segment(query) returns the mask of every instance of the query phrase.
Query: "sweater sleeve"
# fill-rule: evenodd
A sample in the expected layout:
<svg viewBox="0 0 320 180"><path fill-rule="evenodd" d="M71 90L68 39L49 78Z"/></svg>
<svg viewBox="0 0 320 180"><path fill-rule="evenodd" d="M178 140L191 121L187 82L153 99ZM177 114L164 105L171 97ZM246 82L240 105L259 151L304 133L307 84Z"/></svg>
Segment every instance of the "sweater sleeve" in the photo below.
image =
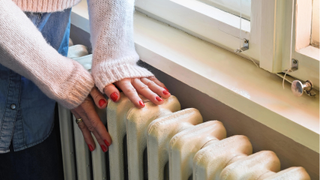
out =
<svg viewBox="0 0 320 180"><path fill-rule="evenodd" d="M48 97L53 99L65 107L71 109L76 107L83 102L83 101L90 92L94 85L92 77L80 64L73 60L67 58L61 55L46 42L42 35L38 30L18 6L17 6L10 0L0 0L0 64L33 81Z"/></svg>
<svg viewBox="0 0 320 180"><path fill-rule="evenodd" d="M90 24L91 36L91 41L93 49L93 63L91 72L97 87L102 93L105 86L112 83L126 78L143 77L153 76L153 74L146 69L139 66L137 64L139 57L135 50L133 36L133 22L134 0L88 0Z"/></svg>

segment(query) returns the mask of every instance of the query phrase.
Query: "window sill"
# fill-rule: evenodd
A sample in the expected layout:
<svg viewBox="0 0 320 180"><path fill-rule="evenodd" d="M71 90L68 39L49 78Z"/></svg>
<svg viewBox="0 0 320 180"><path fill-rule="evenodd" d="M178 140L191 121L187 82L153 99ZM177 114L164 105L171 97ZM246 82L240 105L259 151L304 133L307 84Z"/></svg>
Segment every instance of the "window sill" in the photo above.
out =
<svg viewBox="0 0 320 180"><path fill-rule="evenodd" d="M300 53L304 55L314 59L315 60L316 60L320 61L320 49L312 46L310 46L312 45L308 46L299 50L298 53Z"/></svg>
<svg viewBox="0 0 320 180"><path fill-rule="evenodd" d="M256 67L253 63L235 54L208 43L146 16L140 13L136 12L134 17L135 39L136 49L140 56L141 60L149 64L167 74L225 104L255 120L277 131L299 143L319 153L319 97L312 98L305 95L301 97L296 97L292 94L288 83L285 84L285 89L282 89L281 79L276 76ZM72 18L72 24L88 32L89 32L89 27L86 3L87 2L83 1L73 9Z"/></svg>

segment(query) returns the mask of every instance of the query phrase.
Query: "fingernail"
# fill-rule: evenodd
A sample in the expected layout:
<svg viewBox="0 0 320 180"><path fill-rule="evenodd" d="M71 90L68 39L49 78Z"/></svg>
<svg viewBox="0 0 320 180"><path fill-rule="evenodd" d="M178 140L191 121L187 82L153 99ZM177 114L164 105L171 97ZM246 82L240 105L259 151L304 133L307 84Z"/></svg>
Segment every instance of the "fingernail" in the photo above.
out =
<svg viewBox="0 0 320 180"><path fill-rule="evenodd" d="M165 91L164 89L163 94L166 95L170 94L166 89Z"/></svg>
<svg viewBox="0 0 320 180"><path fill-rule="evenodd" d="M162 87L165 89L169 92L169 91L166 87Z"/></svg>
<svg viewBox="0 0 320 180"><path fill-rule="evenodd" d="M107 140L104 140L104 142L109 148L110 144Z"/></svg>
<svg viewBox="0 0 320 180"><path fill-rule="evenodd" d="M104 151L102 152L106 152L107 150L107 149L104 145L100 145L102 150Z"/></svg>
<svg viewBox="0 0 320 180"><path fill-rule="evenodd" d="M117 101L119 97L117 93L115 92L111 94L110 97L115 103Z"/></svg>
<svg viewBox="0 0 320 180"><path fill-rule="evenodd" d="M159 98L157 95L156 100L160 102L163 101L160 97Z"/></svg>
<svg viewBox="0 0 320 180"><path fill-rule="evenodd" d="M89 144L88 146L90 151L93 151L94 150L93 146Z"/></svg>
<svg viewBox="0 0 320 180"><path fill-rule="evenodd" d="M140 106L144 107L145 105L141 99L139 102Z"/></svg>
<svg viewBox="0 0 320 180"><path fill-rule="evenodd" d="M104 99L100 99L102 100L99 100L99 106L101 107L105 105L106 103L106 101Z"/></svg>

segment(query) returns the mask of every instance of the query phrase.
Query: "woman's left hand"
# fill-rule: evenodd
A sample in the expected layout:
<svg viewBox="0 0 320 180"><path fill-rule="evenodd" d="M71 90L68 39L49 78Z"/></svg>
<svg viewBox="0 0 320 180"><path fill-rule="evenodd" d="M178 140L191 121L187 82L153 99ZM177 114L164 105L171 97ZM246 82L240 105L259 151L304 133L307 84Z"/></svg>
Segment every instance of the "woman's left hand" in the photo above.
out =
<svg viewBox="0 0 320 180"><path fill-rule="evenodd" d="M108 150L108 145L109 147L112 142L111 137L107 131L105 126L101 121L95 109L95 107L94 103L101 109L106 108L107 104L106 100L100 92L95 88L94 87L90 93L91 98L88 96L79 106L71 110L71 111L77 119L81 119L83 120L78 123L78 125L91 152L95 149L95 144L92 136L91 131L97 140L102 150L105 152Z"/></svg>
<svg viewBox="0 0 320 180"><path fill-rule="evenodd" d="M117 102L120 98L120 94L118 90L115 86L115 85L122 90L124 94L128 97L135 106L139 108L143 108L145 106L138 94L140 94L148 99L152 102L157 105L159 105L163 103L163 99L161 98L169 98L171 94L170 94L168 90L156 77L152 76L153 77L145 78L128 78L118 81L113 84L107 85L104 89L105 94L115 102Z"/></svg>

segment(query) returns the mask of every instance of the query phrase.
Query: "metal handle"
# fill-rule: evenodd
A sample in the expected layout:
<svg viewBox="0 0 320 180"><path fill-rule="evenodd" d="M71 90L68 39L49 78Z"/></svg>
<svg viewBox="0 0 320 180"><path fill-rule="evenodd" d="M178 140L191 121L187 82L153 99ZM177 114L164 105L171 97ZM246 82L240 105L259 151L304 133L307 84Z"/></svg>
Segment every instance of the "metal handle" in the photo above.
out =
<svg viewBox="0 0 320 180"><path fill-rule="evenodd" d="M291 89L294 95L298 96L302 96L304 91L310 96L312 96L313 95L311 91L312 89L312 82L308 80L303 84L302 82L298 80L294 80L291 85Z"/></svg>

